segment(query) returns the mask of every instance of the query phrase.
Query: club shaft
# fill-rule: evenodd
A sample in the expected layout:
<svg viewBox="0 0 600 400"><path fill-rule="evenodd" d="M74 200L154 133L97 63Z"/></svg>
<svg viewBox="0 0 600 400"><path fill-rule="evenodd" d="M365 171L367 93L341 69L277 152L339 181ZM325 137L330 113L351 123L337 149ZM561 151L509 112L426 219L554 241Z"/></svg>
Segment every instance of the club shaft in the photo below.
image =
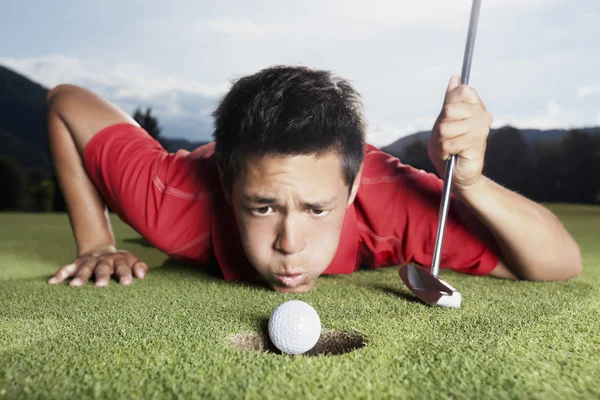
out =
<svg viewBox="0 0 600 400"><path fill-rule="evenodd" d="M431 274L435 277L438 276L441 259L442 250L449 206L453 176L456 162L456 155L451 155L447 161L442 198L440 206L437 233L431 270ZM461 84L468 84L470 75L471 64L473 53L481 3L481 0L473 0L472 5L469 25L463 60L461 75Z"/></svg>

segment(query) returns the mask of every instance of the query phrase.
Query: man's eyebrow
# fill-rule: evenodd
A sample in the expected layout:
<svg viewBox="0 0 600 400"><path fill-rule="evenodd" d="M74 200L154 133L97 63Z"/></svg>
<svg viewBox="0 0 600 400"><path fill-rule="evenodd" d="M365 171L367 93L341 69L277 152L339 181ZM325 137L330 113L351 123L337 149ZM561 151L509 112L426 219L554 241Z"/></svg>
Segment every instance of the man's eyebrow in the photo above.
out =
<svg viewBox="0 0 600 400"><path fill-rule="evenodd" d="M269 197L256 194L244 194L242 197L245 202L254 204L267 205L271 205L277 203L277 199L273 197ZM321 209L326 208L337 202L339 196L334 196L334 197L327 199L315 201L306 201L301 203L304 208L317 209Z"/></svg>
<svg viewBox="0 0 600 400"><path fill-rule="evenodd" d="M328 207L335 203L338 199L338 195L328 199L318 201L310 202L304 202L302 203L303 207L313 209L323 209Z"/></svg>
<svg viewBox="0 0 600 400"><path fill-rule="evenodd" d="M256 204L268 205L276 203L277 199L273 197L268 197L257 194L244 194L242 197L245 202Z"/></svg>

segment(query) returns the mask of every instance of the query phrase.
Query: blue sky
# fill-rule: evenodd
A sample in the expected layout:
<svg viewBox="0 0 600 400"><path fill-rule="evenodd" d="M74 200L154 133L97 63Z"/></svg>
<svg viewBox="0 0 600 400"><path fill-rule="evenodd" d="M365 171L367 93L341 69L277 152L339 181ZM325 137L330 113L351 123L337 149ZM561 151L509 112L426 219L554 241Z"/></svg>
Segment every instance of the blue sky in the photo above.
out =
<svg viewBox="0 0 600 400"><path fill-rule="evenodd" d="M209 115L232 80L275 64L291 64L327 69L351 81L364 97L369 142L382 146L416 130L430 129L438 113L449 76L460 73L471 0L360 0L158 1L106 1L3 2L0 18L0 63L48 87L61 83L77 83L97 92L130 113L137 106L153 106L166 135L198 140L210 139L212 121ZM510 124L522 128L565 128L600 125L600 0L483 0L470 81L494 116L494 127Z"/></svg>

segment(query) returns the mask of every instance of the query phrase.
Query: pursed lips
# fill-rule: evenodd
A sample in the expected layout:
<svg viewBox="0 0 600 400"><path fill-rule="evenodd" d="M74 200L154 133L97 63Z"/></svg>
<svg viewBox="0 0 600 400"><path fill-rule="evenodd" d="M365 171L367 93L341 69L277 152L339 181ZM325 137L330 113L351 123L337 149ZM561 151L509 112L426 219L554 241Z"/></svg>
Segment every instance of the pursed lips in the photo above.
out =
<svg viewBox="0 0 600 400"><path fill-rule="evenodd" d="M276 280L281 284L287 287L293 288L301 285L305 280L308 274L289 274L275 274Z"/></svg>

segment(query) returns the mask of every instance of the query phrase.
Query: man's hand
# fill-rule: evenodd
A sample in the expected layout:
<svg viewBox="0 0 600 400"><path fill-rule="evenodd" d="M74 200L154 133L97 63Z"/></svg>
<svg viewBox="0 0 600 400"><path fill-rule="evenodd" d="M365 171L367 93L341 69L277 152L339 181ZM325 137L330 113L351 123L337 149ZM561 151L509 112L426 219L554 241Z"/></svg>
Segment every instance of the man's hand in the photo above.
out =
<svg viewBox="0 0 600 400"><path fill-rule="evenodd" d="M96 287L103 287L109 284L112 275L116 275L121 285L130 285L133 281L133 275L142 280L146 276L148 269L148 264L138 260L132 253L125 251L119 251L112 246L105 246L80 254L78 258L72 263L64 266L58 270L54 276L47 281L51 284L60 283L73 276L69 286L83 286L94 274Z"/></svg>
<svg viewBox="0 0 600 400"><path fill-rule="evenodd" d="M435 124L429 139L428 149L429 157L440 175L444 178L446 161L453 154L457 154L457 161L454 172L454 187L456 191L465 191L476 184L482 176L487 139L493 118L475 91L467 85L460 85L460 78L453 76L448 85L442 110Z"/></svg>

